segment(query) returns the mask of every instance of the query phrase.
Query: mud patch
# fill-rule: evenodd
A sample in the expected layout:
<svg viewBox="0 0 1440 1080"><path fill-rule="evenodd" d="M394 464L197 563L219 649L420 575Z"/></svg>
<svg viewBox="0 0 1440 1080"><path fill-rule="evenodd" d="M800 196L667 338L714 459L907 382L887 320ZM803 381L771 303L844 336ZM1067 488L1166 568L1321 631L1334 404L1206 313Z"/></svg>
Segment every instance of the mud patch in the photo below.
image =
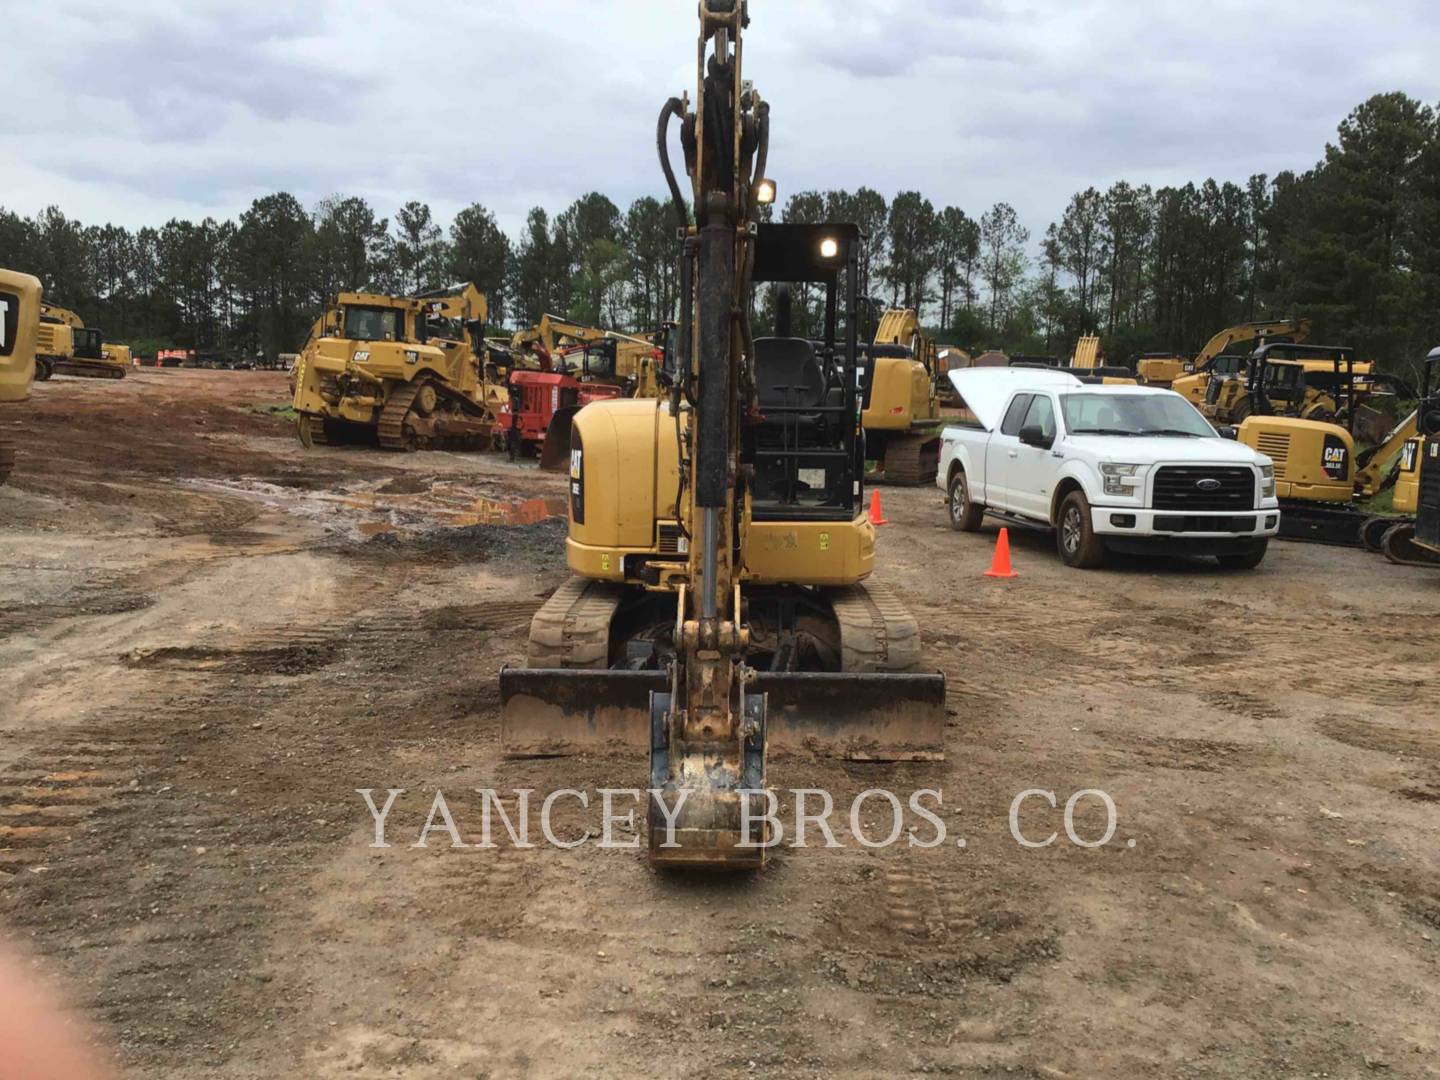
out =
<svg viewBox="0 0 1440 1080"><path fill-rule="evenodd" d="M295 644L245 650L236 650L191 646L134 650L121 656L121 662L131 669L201 671L232 674L277 675L293 676L307 674L325 667L335 660L338 649L330 643L315 644Z"/></svg>
<svg viewBox="0 0 1440 1080"><path fill-rule="evenodd" d="M477 563L495 561L560 569L565 565L564 544L568 526L564 519L550 519L535 524L519 526L475 525L461 528L435 529L404 536L389 532L377 534L363 544L346 546L347 551L378 559L406 561L414 560L443 563Z"/></svg>

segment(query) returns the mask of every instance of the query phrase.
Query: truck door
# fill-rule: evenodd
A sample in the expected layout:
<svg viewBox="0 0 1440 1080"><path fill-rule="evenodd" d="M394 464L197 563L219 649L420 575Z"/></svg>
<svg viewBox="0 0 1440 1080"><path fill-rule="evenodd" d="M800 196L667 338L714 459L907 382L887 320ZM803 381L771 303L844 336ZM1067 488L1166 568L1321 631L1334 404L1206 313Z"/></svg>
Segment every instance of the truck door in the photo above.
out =
<svg viewBox="0 0 1440 1080"><path fill-rule="evenodd" d="M1017 430L1016 448L1011 460L1007 482L1009 490L1008 499L1014 511L1030 517L1049 520L1051 493L1058 463L1052 455L1052 447L1057 434L1057 428L1054 401L1049 394L1039 393L1034 395ZM1021 443L1018 438L1018 431L1033 427L1040 430L1051 445L1038 446Z"/></svg>
<svg viewBox="0 0 1440 1080"><path fill-rule="evenodd" d="M1015 510L1010 495L1011 472L1019 455L1020 444L1017 437L1034 395L1030 393L1019 393L1013 397L999 429L992 434L986 446L984 503L1001 510Z"/></svg>

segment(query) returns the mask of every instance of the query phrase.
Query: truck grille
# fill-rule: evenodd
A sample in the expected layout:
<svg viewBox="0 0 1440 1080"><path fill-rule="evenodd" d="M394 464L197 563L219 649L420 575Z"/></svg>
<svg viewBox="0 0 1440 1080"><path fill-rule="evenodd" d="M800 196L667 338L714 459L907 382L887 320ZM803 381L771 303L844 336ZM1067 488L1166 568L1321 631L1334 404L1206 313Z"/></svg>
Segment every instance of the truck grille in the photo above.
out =
<svg viewBox="0 0 1440 1080"><path fill-rule="evenodd" d="M1158 470L1154 484L1154 508L1160 510L1206 511L1229 511L1254 509L1256 500L1256 477L1253 468L1242 466L1167 466ZM1214 480L1218 486L1205 482Z"/></svg>
<svg viewBox="0 0 1440 1080"><path fill-rule="evenodd" d="M1284 479L1286 475L1286 469L1291 443L1291 435L1283 433L1263 433L1258 436L1256 449L1261 453L1271 457L1274 463L1276 479Z"/></svg>

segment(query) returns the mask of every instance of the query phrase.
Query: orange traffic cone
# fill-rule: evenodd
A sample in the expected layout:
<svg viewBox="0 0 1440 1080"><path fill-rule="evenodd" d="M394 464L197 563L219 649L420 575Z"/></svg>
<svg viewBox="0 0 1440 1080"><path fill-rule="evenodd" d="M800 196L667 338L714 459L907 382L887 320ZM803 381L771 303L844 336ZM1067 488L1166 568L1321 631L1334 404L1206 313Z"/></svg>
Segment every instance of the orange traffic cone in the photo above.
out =
<svg viewBox="0 0 1440 1080"><path fill-rule="evenodd" d="M1008 532L1007 528L1001 527L991 568L985 573L985 577L1006 579L1019 577L1012 569Z"/></svg>
<svg viewBox="0 0 1440 1080"><path fill-rule="evenodd" d="M869 511L869 519L873 526L883 526L889 524L888 520L884 518L881 503L881 496L878 488L873 488L871 501Z"/></svg>

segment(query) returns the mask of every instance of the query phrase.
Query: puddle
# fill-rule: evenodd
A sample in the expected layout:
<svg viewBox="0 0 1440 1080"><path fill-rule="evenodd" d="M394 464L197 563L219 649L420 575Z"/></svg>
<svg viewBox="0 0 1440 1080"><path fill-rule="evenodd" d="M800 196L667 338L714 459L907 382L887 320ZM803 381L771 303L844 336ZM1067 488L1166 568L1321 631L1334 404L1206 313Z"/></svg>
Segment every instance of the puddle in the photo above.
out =
<svg viewBox="0 0 1440 1080"><path fill-rule="evenodd" d="M487 525L524 526L567 515L567 503L564 495L520 499L500 496L468 484L452 481L437 481L428 485L411 481L358 481L327 490L309 490L264 481L241 478L236 480L185 480L188 487L241 498L321 524L327 531L362 540L387 535L405 537L437 528L463 528Z"/></svg>

